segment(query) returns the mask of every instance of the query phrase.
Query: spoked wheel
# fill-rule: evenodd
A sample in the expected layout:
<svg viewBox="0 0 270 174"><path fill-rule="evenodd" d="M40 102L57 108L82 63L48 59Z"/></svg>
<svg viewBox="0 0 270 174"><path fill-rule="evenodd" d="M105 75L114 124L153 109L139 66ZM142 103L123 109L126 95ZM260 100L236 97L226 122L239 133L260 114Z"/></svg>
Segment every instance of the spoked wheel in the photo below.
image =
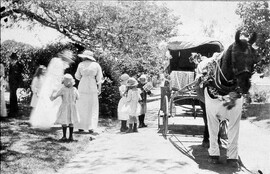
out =
<svg viewBox="0 0 270 174"><path fill-rule="evenodd" d="M166 137L168 130L168 123L169 109L168 97L166 95L164 98L164 104L163 102L164 107L164 111L163 122L163 135Z"/></svg>

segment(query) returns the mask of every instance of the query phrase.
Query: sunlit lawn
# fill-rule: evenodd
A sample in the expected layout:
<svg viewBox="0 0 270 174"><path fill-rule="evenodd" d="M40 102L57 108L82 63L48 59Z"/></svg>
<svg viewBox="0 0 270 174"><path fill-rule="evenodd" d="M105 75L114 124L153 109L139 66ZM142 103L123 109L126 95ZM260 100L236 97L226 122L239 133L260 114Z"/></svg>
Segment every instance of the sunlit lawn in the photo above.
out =
<svg viewBox="0 0 270 174"><path fill-rule="evenodd" d="M30 109L28 106L24 106L20 105L20 109L19 116L15 118L9 118L1 121L1 174L12 174L17 173L24 174L50 173L50 174L55 172L71 159L74 155L80 152L90 144L94 142L89 140L93 135L87 133L81 134L75 132L74 138L79 141L75 142L62 142L58 140L62 137L62 132L61 127L54 127L49 130L40 130L31 128L28 122L29 119Z"/></svg>

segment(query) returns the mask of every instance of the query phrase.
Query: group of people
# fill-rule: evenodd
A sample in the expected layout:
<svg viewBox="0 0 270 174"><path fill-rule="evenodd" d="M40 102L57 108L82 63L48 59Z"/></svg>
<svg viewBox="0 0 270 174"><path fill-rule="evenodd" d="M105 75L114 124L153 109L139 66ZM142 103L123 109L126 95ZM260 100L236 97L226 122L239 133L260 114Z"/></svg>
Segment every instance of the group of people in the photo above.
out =
<svg viewBox="0 0 270 174"><path fill-rule="evenodd" d="M7 117L8 115L11 116L16 116L18 109L17 90L19 87L23 82L23 77L21 72L23 71L23 65L19 62L18 58L17 53L13 53L10 55L10 59L8 67L9 67L8 76L9 77L7 81L6 78L5 65L1 63L0 66L0 74L1 80L0 79L1 98L1 118ZM10 101L9 104L11 109L12 107L12 110L9 110L9 113L7 113L7 110L5 102L5 90L8 86L10 93L9 97Z"/></svg>
<svg viewBox="0 0 270 174"><path fill-rule="evenodd" d="M33 108L30 118L30 122L33 127L44 129L49 128L56 124L58 125L62 125L63 136L60 140L67 141L73 141L73 134L74 128L80 131L88 131L92 134L97 127L98 123L99 108L98 96L101 92L101 87L103 76L101 66L98 64L93 56L93 52L86 50L81 54L77 55L84 60L79 63L74 77L79 81L78 90L75 86L75 80L71 74L64 74L65 69L69 67L71 63L74 63L73 54L70 50L64 50L57 55L57 57L52 58L47 68L42 65L38 67L34 76L31 86L33 93L31 104ZM69 136L67 139L67 128L69 128Z"/></svg>
<svg viewBox="0 0 270 174"><path fill-rule="evenodd" d="M120 91L121 98L118 104L118 119L121 120L121 124L120 131L123 132L130 133L134 132L138 132L138 128L148 127L147 126L144 122L147 109L147 95L151 95L151 86L147 81L147 77L146 75L142 75L138 78L138 82L134 77L130 77L127 73L120 75L120 82L119 93ZM138 126L138 122L139 120L139 124ZM127 124L129 125L127 128Z"/></svg>
<svg viewBox="0 0 270 174"><path fill-rule="evenodd" d="M29 121L34 128L45 129L50 128L55 125L62 125L63 136L60 140L67 141L73 141L73 132L75 128L80 132L89 131L89 133L94 133L98 126L99 110L99 104L98 97L101 92L101 87L103 79L102 68L96 61L93 55L93 52L89 50L85 50L82 54L78 54L78 57L82 58L82 62L79 63L74 77L79 80L78 89L74 87L75 81L71 74L64 74L65 70L74 62L74 56L72 51L68 50L61 51L56 57L52 58L48 66L40 65L36 70L31 84L32 96L30 105L32 109ZM144 121L145 120L147 95L151 95L151 90L152 86L147 81L147 76L143 74L137 80L126 73L120 76L120 85L119 89L121 98L118 104L118 119L121 120L121 127L119 131L129 133L134 132L138 132L138 128L148 127L147 126ZM1 64L1 116L7 116L7 112L5 107L4 92L4 68ZM68 127L69 129L69 137L66 136Z"/></svg>

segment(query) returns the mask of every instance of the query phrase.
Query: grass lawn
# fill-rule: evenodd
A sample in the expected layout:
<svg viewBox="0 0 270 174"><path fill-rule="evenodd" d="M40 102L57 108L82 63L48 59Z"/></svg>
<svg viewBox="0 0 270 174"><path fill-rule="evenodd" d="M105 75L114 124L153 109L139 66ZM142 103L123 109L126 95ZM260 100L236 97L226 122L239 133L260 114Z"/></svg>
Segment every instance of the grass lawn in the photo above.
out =
<svg viewBox="0 0 270 174"><path fill-rule="evenodd" d="M93 137L93 135L87 133L81 134L74 132L74 139L79 140L75 142L62 142L58 140L62 137L62 131L61 127L54 127L48 130L40 130L31 128L28 121L30 113L30 108L26 105L20 105L19 117L13 118L8 118L4 120L1 120L1 144L0 148L1 152L1 174L13 174L18 173L23 174L54 173L72 158L75 154L80 153L82 150L95 141L90 141L90 137ZM103 120L102 126L108 126L108 122ZM67 135L69 133L67 130Z"/></svg>

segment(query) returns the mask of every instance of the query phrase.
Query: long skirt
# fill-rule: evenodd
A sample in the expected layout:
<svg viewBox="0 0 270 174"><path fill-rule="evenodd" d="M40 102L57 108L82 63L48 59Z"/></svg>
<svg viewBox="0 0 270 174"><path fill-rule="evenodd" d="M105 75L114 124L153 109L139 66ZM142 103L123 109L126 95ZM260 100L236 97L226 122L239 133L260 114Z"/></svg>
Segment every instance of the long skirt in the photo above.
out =
<svg viewBox="0 0 270 174"><path fill-rule="evenodd" d="M74 128L77 129L82 129L87 130L96 129L98 125L99 113L99 105L98 96L97 92L93 92L89 93L81 93L80 96L79 100L77 102L77 107L80 117L80 122L76 124L74 124Z"/></svg>
<svg viewBox="0 0 270 174"><path fill-rule="evenodd" d="M35 107L34 108L31 113L29 121L34 128L48 129L54 126L54 122L55 122L57 117L57 113L62 102L62 101L61 97L59 97L53 101L50 100L50 97L53 91L61 89L62 85L63 84L61 84L64 72L65 66L64 68L64 63L61 59L57 58L53 58L49 63L43 84L40 90L38 100Z"/></svg>
<svg viewBox="0 0 270 174"><path fill-rule="evenodd" d="M126 99L127 99L126 97L122 97L119 102L118 105L118 120L128 120L129 118L129 114L128 112L123 110L123 106L124 108L126 104Z"/></svg>

